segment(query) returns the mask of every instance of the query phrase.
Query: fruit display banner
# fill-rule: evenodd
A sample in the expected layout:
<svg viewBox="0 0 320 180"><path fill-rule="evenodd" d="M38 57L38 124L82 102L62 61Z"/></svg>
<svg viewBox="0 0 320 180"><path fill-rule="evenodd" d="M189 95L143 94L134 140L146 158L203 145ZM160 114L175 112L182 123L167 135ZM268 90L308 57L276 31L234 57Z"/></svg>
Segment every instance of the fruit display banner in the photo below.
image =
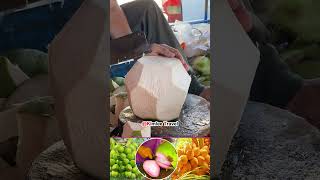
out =
<svg viewBox="0 0 320 180"><path fill-rule="evenodd" d="M210 151L210 138L110 138L110 180L134 179L138 180L147 179L187 180L189 179L200 180L210 180L210 158L211 160Z"/></svg>

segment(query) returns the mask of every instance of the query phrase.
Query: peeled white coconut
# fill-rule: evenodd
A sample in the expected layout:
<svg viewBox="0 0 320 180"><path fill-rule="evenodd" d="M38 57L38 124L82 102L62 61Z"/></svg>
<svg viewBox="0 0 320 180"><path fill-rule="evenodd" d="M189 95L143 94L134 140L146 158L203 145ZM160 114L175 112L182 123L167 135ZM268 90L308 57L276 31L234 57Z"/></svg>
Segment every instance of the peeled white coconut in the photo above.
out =
<svg viewBox="0 0 320 180"><path fill-rule="evenodd" d="M128 94L129 103L135 115L144 119L154 119L164 121L172 120L178 118L187 95L191 80L191 78L179 60L175 58L169 58L158 56L144 56L138 60L128 73L125 79L125 84Z"/></svg>

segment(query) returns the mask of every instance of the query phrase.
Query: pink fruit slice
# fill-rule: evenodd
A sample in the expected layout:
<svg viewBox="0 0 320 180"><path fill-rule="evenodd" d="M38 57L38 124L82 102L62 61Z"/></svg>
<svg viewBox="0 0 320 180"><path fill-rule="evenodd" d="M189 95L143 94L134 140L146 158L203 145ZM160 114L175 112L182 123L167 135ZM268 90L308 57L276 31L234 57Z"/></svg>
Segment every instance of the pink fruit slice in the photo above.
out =
<svg viewBox="0 0 320 180"><path fill-rule="evenodd" d="M146 160L145 162L144 160L143 167L144 170L149 176L154 177L158 177L160 174L160 166L157 164L155 160Z"/></svg>
<svg viewBox="0 0 320 180"><path fill-rule="evenodd" d="M156 153L156 163L162 168L167 169L171 167L171 163L167 158L166 156L161 153Z"/></svg>

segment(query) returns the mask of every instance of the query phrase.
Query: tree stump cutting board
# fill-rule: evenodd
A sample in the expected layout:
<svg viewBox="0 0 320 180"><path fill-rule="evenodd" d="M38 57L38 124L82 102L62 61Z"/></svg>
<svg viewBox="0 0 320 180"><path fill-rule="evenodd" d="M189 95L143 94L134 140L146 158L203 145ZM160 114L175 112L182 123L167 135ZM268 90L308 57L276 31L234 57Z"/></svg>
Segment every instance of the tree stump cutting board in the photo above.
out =
<svg viewBox="0 0 320 180"><path fill-rule="evenodd" d="M178 121L180 126L157 126L151 127L151 135L154 137L201 137L208 136L210 132L210 103L203 98L199 96L188 94L185 102L181 111L179 118L168 122L174 122ZM119 116L121 123L125 124L128 121L139 123L141 123L144 121L148 121L150 120L145 120L138 117L134 115L130 107L127 107L121 112Z"/></svg>
<svg viewBox="0 0 320 180"><path fill-rule="evenodd" d="M59 141L48 148L44 151L36 158L31 166L27 175L27 179L50 179L71 180L94 180L95 178L89 176L80 170L75 164L72 158L63 142L64 141Z"/></svg>

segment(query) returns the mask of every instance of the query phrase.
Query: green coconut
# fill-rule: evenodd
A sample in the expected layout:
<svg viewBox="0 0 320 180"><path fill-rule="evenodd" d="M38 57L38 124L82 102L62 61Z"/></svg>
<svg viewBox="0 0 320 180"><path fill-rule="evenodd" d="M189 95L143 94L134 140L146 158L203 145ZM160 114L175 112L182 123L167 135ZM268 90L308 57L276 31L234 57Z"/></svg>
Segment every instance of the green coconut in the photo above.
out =
<svg viewBox="0 0 320 180"><path fill-rule="evenodd" d="M202 84L206 86L210 86L210 81L211 83L210 79L211 79L210 75L206 75L208 76L202 76L198 78L198 81Z"/></svg>
<svg viewBox="0 0 320 180"><path fill-rule="evenodd" d="M28 75L30 77L41 74L47 74L48 72L48 55L45 53L41 51L32 49L16 49L18 50L13 50L8 52L4 54L11 62L12 63L18 65L22 71Z"/></svg>
<svg viewBox="0 0 320 180"><path fill-rule="evenodd" d="M208 57L204 56L199 56L196 58L195 59L192 64L192 68L198 72L202 75L207 76L205 75L210 75L210 59Z"/></svg>
<svg viewBox="0 0 320 180"><path fill-rule="evenodd" d="M11 63L6 57L0 57L0 98L6 98L13 93L18 86L23 82L29 78L19 67L12 64Z"/></svg>
<svg viewBox="0 0 320 180"><path fill-rule="evenodd" d="M124 84L124 78L122 77L116 77L111 79L115 82L120 86L123 86Z"/></svg>

